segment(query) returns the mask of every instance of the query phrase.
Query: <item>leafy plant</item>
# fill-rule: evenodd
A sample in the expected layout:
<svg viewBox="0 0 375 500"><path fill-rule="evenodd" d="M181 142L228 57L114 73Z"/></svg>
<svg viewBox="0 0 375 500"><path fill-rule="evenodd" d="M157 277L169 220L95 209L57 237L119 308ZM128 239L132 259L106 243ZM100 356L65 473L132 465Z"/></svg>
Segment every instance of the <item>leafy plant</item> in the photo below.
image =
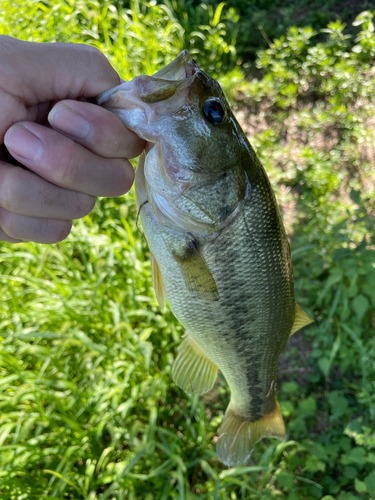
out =
<svg viewBox="0 0 375 500"><path fill-rule="evenodd" d="M227 0L225 9L234 9L240 17L236 47L239 58L244 62L247 69L253 70L252 63L256 60L258 51L263 50L286 33L291 27L302 28L310 25L315 32L325 28L329 23L333 23L339 20L347 25L346 32L354 36L357 24L351 25L354 18L366 9L373 9L373 3L367 0L351 3L340 0L253 0L249 1L237 0ZM221 0L206 0L215 8ZM192 3L197 6L200 0L196 0ZM184 2L188 5L192 0Z"/></svg>

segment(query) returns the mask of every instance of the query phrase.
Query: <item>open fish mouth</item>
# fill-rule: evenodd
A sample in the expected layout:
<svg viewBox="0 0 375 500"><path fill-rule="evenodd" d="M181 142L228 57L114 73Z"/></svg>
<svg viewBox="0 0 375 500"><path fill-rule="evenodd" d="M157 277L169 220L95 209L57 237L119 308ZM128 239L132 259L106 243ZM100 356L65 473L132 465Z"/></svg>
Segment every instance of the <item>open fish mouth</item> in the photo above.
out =
<svg viewBox="0 0 375 500"><path fill-rule="evenodd" d="M143 75L135 77L131 81L125 82L114 88L105 91L91 101L108 109L116 113L129 128L132 129L132 124L124 111L136 108L148 108L141 104L153 104L168 100L178 92L188 88L193 78L199 70L193 61L188 51L184 50L169 64L151 76ZM177 107L181 105L181 100L179 99L171 107L170 111L174 111ZM150 120L150 113L145 112L146 117ZM121 116L117 110L122 110ZM138 128L139 126L139 115L138 117Z"/></svg>
<svg viewBox="0 0 375 500"><path fill-rule="evenodd" d="M151 76L143 75L134 78L102 93L93 101L111 111L131 130L147 141L145 151L148 157L144 169L139 169L145 177L144 182L152 189L147 189L149 198L155 198L154 203L150 201L158 215L168 212L168 219L173 213L173 219L177 220L180 214L175 214L169 205L170 201L181 195L184 190L192 181L188 171L180 168L175 158L171 160L168 153L163 154L164 148L168 148L169 140L163 140L163 149L160 145L160 141L168 127L164 125L172 115L178 115L183 108L189 115L190 87L200 70L193 61L188 51L183 50L174 60ZM182 145L175 144L174 148L178 148ZM154 151L155 144L159 145ZM160 210L155 209L160 205Z"/></svg>

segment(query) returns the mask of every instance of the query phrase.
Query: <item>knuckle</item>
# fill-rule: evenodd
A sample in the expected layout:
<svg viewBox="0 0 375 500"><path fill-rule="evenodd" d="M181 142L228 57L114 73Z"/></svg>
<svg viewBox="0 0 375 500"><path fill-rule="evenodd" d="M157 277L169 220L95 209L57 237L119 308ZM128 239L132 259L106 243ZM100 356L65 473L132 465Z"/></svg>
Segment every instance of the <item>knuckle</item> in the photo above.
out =
<svg viewBox="0 0 375 500"><path fill-rule="evenodd" d="M94 207L97 199L93 196L82 193L77 192L73 192L74 199L72 205L72 218L77 219L81 218L87 215L92 211Z"/></svg>
<svg viewBox="0 0 375 500"><path fill-rule="evenodd" d="M44 219L40 219L40 222L38 230L37 241L45 243L55 243L59 242L63 240L69 235L72 225L72 221L68 220Z"/></svg>
<svg viewBox="0 0 375 500"><path fill-rule="evenodd" d="M100 66L104 65L105 66L110 66L109 62L105 56L100 50L95 47L91 46L87 46L91 57L93 62L100 65Z"/></svg>
<svg viewBox="0 0 375 500"><path fill-rule="evenodd" d="M74 186L76 182L78 169L76 164L76 160L74 152L74 148L70 145L64 149L64 160L59 163L54 170L54 177L53 182L63 187L69 188Z"/></svg>
<svg viewBox="0 0 375 500"><path fill-rule="evenodd" d="M0 185L0 205L8 211L12 211L18 208L23 205L24 196L23 195L23 189L26 172L20 167L15 167L9 170L4 176Z"/></svg>
<svg viewBox="0 0 375 500"><path fill-rule="evenodd" d="M91 54L92 56L96 55L97 56L102 54L99 49L91 45L88 45L80 43L81 44L76 44L76 48L77 47L81 50L83 50Z"/></svg>
<svg viewBox="0 0 375 500"><path fill-rule="evenodd" d="M98 54L101 54L100 50L95 47L91 45L88 45L84 43L77 43L68 47L71 51L72 51L79 56L80 54L84 54L85 58L89 57L94 58L94 57L98 57Z"/></svg>
<svg viewBox="0 0 375 500"><path fill-rule="evenodd" d="M100 50L95 47L82 44L80 44L80 49L86 51L85 59L96 72L99 68L105 68L107 69L112 68L108 60L105 56Z"/></svg>
<svg viewBox="0 0 375 500"><path fill-rule="evenodd" d="M11 237L17 239L23 239L24 234L22 222L20 217L6 210L0 210L0 223L1 227L6 234Z"/></svg>

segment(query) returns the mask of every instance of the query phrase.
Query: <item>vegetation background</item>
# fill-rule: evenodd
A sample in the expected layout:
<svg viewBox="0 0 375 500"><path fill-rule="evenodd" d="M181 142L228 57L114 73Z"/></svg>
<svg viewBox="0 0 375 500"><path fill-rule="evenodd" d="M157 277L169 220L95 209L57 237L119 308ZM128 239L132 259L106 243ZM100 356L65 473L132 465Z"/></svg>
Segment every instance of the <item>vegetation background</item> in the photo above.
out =
<svg viewBox="0 0 375 500"><path fill-rule="evenodd" d="M375 75L375 37L371 2L304 0L231 0L225 5L214 0L170 0L149 2L109 0L3 0L0 6L0 33L31 41L87 42L103 51L124 79L155 71L173 59L183 47L189 49L201 67L220 80L266 168L277 195L291 242L297 300L316 322L291 338L279 362L279 398L287 429L287 441L266 440L259 442L249 464L229 470L216 460L215 437L230 395L221 377L212 391L201 397L190 397L173 385L170 370L183 330L168 309L161 315L151 285L148 248L135 226L136 209L133 191L124 198L99 200L93 213L76 223L68 240L56 245L0 244L0 373L0 498L4 500L219 499L351 500L375 498L375 334L375 139L374 135Z"/></svg>

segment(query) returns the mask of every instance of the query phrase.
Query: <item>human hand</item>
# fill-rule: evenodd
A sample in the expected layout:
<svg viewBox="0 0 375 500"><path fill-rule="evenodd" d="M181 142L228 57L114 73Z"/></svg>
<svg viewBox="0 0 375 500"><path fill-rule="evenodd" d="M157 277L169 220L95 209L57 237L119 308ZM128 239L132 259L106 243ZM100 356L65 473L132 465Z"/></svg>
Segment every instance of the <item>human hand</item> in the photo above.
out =
<svg viewBox="0 0 375 500"><path fill-rule="evenodd" d="M62 240L69 234L73 220L87 215L94 208L96 196L120 196L129 190L133 182L134 172L131 164L125 159L138 156L144 147L144 141L127 129L111 112L93 104L76 100L91 97L120 83L120 78L102 53L92 47L78 44L42 44L25 42L5 36L0 37L0 242L34 241L41 243L54 243Z"/></svg>

